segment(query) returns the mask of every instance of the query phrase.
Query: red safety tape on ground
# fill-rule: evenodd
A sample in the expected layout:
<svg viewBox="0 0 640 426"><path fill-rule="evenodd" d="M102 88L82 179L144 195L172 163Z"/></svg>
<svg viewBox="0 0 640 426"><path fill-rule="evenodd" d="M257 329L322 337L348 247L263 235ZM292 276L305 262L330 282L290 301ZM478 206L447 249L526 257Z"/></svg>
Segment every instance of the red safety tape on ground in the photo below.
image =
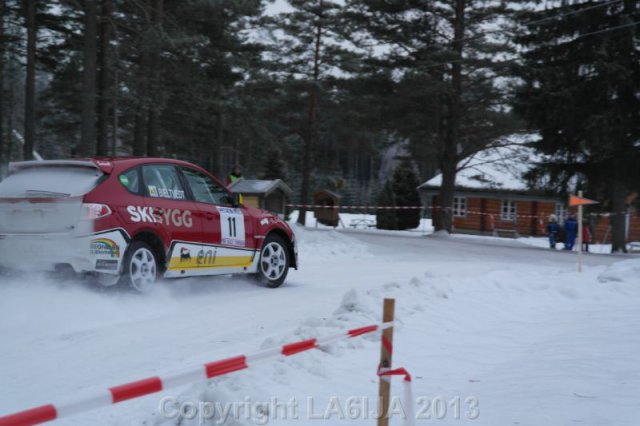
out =
<svg viewBox="0 0 640 426"><path fill-rule="evenodd" d="M335 335L286 344L280 347L248 355L242 355L204 364L188 370L161 378L156 376L108 388L105 392L78 398L69 402L58 404L49 404L0 417L0 426L22 426L38 424L73 415L93 409L148 395L179 386L224 375L249 368L261 362L290 356L319 347L337 340L355 337L392 327L394 323L390 322L351 329Z"/></svg>
<svg viewBox="0 0 640 426"><path fill-rule="evenodd" d="M410 373L404 368L396 368L398 369L386 370L379 370L378 375L381 376L404 376L404 380L409 382L413 381L412 380Z"/></svg>
<svg viewBox="0 0 640 426"><path fill-rule="evenodd" d="M404 376L403 383L403 392L402 405L404 421L405 426L414 426L415 422L414 406L414 402L412 386L412 379L410 373L405 368L387 369L383 369L379 368L377 375L382 377L387 376Z"/></svg>

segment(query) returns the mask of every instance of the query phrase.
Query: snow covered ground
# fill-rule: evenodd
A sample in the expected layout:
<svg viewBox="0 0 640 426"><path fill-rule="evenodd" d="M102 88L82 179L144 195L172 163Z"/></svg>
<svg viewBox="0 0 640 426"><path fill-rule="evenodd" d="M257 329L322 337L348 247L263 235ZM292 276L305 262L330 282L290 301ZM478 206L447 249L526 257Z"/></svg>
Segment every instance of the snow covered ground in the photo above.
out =
<svg viewBox="0 0 640 426"><path fill-rule="evenodd" d="M55 283L39 275L0 277L0 415L154 375L161 375L202 363L380 321L382 298L395 297L397 307L394 365L405 367L413 374L418 424L468 425L636 425L640 414L640 270L639 257L586 254L584 273L576 273L575 253L555 252L504 239L431 236L422 237L420 232L390 233L297 228L302 269L292 272L282 288L271 290L239 278L191 279L164 282L154 293L143 297L114 291L100 291L81 283ZM346 341L210 381L167 391L59 421L61 425L132 425L375 424L369 412L375 409L379 344L374 335ZM206 421L174 417L177 409L196 408L204 401L250 408L248 415ZM394 381L393 393L401 396L401 384ZM391 419L394 425L403 424L399 415Z"/></svg>

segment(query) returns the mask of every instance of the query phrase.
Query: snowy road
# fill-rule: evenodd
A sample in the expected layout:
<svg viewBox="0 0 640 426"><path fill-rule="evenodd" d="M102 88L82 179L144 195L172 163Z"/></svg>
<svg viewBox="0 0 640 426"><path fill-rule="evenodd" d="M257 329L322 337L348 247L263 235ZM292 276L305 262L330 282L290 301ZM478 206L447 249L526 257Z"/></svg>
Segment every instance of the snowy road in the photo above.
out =
<svg viewBox="0 0 640 426"><path fill-rule="evenodd" d="M443 237L429 236L421 237L401 235L397 236L364 231L341 231L346 234L368 244L371 251L383 255L390 253L398 252L428 261L463 261L470 256L475 261L479 260L496 261L507 263L527 263L538 264L542 262L547 265L570 265L577 262L577 253L559 250L553 251L525 245L516 240L496 238L486 238L468 235L454 235L450 237ZM634 255L618 255L614 256L592 253L584 253L584 261L585 265L609 265L624 259L634 258ZM403 247L400 251L395 248Z"/></svg>
<svg viewBox="0 0 640 426"><path fill-rule="evenodd" d="M607 270L608 266L631 257L585 255L586 273L575 273L575 254L526 247L514 241L463 237L447 238L379 235L370 232L299 231L302 270L292 272L284 288L273 290L259 287L249 280L228 278L167 281L152 294L144 297L111 291L102 292L78 283L55 284L41 277L3 278L0 295L0 415L109 386L283 343L325 334L378 321L382 297L398 298L397 360L415 373L417 395L453 399L471 397L479 399L480 415L475 421L465 417L471 407L463 407L458 421L451 409L440 424L509 425L570 424L632 424L640 415L640 371L635 360L640 347L640 285L638 260L628 260ZM295 357L272 365L168 393L189 400L240 400L244 398L317 398L325 401L331 395L375 396L375 368L378 348L376 342L365 339ZM59 424L178 424L178 419L166 419L158 414L158 402L164 393L65 420ZM298 424L316 424L307 407L299 415ZM325 424L339 424L341 419L334 415ZM238 420L224 424L254 424ZM281 419L268 424L289 423Z"/></svg>

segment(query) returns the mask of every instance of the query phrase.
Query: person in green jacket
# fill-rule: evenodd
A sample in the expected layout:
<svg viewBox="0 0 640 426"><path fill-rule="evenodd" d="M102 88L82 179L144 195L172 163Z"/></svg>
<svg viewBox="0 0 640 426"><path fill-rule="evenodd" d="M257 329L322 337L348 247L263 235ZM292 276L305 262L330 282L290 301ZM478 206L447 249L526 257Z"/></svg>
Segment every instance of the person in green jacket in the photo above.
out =
<svg viewBox="0 0 640 426"><path fill-rule="evenodd" d="M228 175L226 183L227 185L228 186L238 181L239 180L243 179L241 168L237 163L233 168L230 174Z"/></svg>

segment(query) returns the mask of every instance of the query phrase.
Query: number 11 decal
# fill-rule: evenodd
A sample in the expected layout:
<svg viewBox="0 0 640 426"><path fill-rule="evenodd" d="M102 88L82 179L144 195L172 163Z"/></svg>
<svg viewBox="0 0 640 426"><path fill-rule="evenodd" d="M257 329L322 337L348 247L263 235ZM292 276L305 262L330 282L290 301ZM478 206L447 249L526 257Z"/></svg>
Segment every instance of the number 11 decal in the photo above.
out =
<svg viewBox="0 0 640 426"><path fill-rule="evenodd" d="M220 214L221 232L221 243L225 245L230 245L240 247L245 247L245 240L244 217L241 209L236 208L218 207L217 208Z"/></svg>
<svg viewBox="0 0 640 426"><path fill-rule="evenodd" d="M236 218L234 217L227 217L229 228L229 233L230 237L234 238L237 236L236 227Z"/></svg>

